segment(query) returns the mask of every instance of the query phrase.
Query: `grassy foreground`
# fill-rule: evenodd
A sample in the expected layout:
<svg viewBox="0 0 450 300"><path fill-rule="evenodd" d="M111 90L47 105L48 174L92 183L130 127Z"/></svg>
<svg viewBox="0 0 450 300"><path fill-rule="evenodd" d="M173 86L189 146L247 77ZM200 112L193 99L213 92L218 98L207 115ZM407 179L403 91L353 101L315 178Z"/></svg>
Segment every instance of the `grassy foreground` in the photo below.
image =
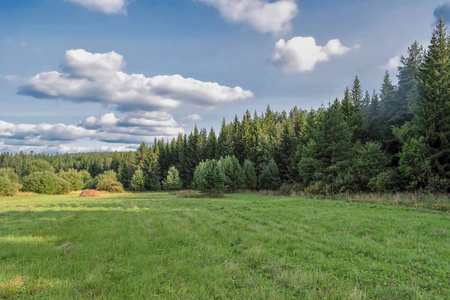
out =
<svg viewBox="0 0 450 300"><path fill-rule="evenodd" d="M100 199L81 199L77 195L57 196L28 196L0 199L0 298L113 299L225 299L446 299L450 298L450 246L449 242L450 218L448 213L393 206L246 194L231 195L224 199L180 199L168 194L138 194L106 195Z"/></svg>

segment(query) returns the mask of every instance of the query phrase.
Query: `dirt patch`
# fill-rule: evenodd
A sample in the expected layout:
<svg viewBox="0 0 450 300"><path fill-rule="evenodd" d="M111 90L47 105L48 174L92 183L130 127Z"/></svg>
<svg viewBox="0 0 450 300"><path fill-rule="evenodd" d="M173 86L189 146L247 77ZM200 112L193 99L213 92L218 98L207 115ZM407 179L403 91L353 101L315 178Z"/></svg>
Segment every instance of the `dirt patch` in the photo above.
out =
<svg viewBox="0 0 450 300"><path fill-rule="evenodd" d="M101 197L100 193L98 191L94 190L84 190L81 192L79 197L88 197L92 198L97 197Z"/></svg>

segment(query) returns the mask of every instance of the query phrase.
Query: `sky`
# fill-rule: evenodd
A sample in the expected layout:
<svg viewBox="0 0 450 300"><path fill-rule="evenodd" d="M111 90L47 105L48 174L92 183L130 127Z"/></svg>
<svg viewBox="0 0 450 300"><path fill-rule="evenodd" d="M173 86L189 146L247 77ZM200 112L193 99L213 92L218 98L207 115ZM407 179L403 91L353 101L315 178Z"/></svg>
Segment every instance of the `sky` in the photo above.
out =
<svg viewBox="0 0 450 300"><path fill-rule="evenodd" d="M214 128L218 134L223 117L228 122L233 120L235 113L241 118L245 111L262 113L269 104L272 109L289 111L295 106L305 109L317 108L343 96L345 88L358 76L364 90L379 90L385 72L389 71L394 84L401 55L407 55L407 49L415 40L427 47L438 15L450 21L450 1L427 0L148 0L0 0L0 152L30 152L57 153L95 151L132 151L143 141L151 144L155 138L169 140L181 133L188 133L196 126Z"/></svg>

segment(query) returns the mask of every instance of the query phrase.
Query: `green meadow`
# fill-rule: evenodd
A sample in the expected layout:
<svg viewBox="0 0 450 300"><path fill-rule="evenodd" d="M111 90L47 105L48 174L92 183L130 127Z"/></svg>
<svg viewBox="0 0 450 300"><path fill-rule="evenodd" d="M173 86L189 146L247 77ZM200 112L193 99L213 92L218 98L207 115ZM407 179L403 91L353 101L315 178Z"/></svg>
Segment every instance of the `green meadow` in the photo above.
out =
<svg viewBox="0 0 450 300"><path fill-rule="evenodd" d="M450 269L450 217L448 212L407 207L360 203L253 194L235 194L222 198L180 198L164 193L135 193L131 194L104 194L101 199L80 198L76 195L52 196L34 195L0 198L0 298L13 299L282 299L450 299L449 273Z"/></svg>

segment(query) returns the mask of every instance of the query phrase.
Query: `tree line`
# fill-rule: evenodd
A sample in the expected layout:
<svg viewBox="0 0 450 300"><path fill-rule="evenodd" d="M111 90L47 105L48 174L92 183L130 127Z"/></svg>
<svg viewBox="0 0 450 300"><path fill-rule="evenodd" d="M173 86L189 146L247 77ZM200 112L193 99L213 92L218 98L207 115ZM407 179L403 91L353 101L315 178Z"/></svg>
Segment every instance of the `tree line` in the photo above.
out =
<svg viewBox="0 0 450 300"><path fill-rule="evenodd" d="M153 191L163 189L198 188L205 183L206 174L218 181L222 189L233 191L239 189L278 189L282 184L313 193L374 192L393 192L405 190L432 192L450 192L450 36L442 16L432 34L430 45L425 49L416 41L409 47L407 55L401 57L401 64L398 68L398 84L394 85L387 71L379 91L364 92L357 76L350 88L346 88L341 98L317 109L306 110L295 107L290 111L275 112L268 106L265 112L252 114L247 110L241 119L236 115L233 121L228 123L224 119L218 135L214 129L196 128L191 132L168 141L156 139L153 145L142 143L136 152L92 153L49 155L44 154L0 153L0 185L8 180L25 186L24 180L35 173L58 173L63 180L66 172L79 172L78 178L83 178L84 187L96 187L101 176L110 178L110 184L127 189Z"/></svg>

